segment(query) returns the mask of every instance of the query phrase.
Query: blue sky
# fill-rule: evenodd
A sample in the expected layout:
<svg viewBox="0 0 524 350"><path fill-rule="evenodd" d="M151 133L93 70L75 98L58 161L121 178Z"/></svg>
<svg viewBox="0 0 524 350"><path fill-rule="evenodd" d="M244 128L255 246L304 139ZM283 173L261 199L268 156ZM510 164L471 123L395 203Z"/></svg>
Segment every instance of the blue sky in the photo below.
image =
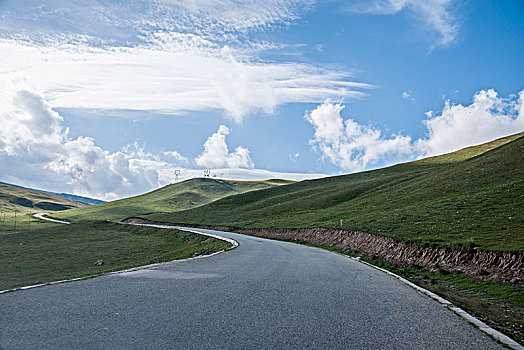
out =
<svg viewBox="0 0 524 350"><path fill-rule="evenodd" d="M375 1L334 1L292 0L252 1L167 0L131 1L0 1L0 85L3 89L0 139L1 181L111 200L145 192L174 181L174 169L181 169L180 180L203 175L203 169L210 169L213 176L235 179L261 179L275 177L301 179L359 171L452 151L524 130L524 3L520 1L383 0Z"/></svg>

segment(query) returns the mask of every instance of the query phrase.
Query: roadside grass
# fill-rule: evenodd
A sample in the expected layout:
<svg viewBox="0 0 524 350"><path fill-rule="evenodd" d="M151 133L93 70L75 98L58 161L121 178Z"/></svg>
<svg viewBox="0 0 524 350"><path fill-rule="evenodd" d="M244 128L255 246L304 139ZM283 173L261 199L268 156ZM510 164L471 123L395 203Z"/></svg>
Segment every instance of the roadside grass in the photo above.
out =
<svg viewBox="0 0 524 350"><path fill-rule="evenodd" d="M190 209L230 195L274 187L293 183L293 181L275 179L263 181L238 181L209 178L196 178L169 185L145 194L133 197L91 206L74 209L53 214L58 217L74 220L107 220L120 221L128 217L142 215L154 212L169 212Z"/></svg>
<svg viewBox="0 0 524 350"><path fill-rule="evenodd" d="M443 269L436 271L429 271L417 266L402 266L381 261L376 259L360 257L364 261L392 272L448 300L465 311L497 330L509 336L520 344L524 344L524 288L496 282L481 282L466 277L460 273L452 273ZM285 240L285 241L319 248L352 257L360 256L357 252L346 252L331 246L315 245L299 240Z"/></svg>
<svg viewBox="0 0 524 350"><path fill-rule="evenodd" d="M446 155L361 173L304 181L279 187L230 196L196 208L178 212L150 214L142 217L152 220L189 224L224 225L234 227L282 228L317 227L340 228L367 232L391 237L397 240L440 245L463 245L493 250L524 250L524 216L520 213L524 207L524 138L522 133Z"/></svg>
<svg viewBox="0 0 524 350"><path fill-rule="evenodd" d="M26 208L23 210L17 211L15 217L15 213L11 210L7 211L0 211L0 236L10 234L24 232L34 230L41 227L47 227L47 223L43 221L33 217L32 215L36 213L42 212L42 210L33 208Z"/></svg>
<svg viewBox="0 0 524 350"><path fill-rule="evenodd" d="M2 232L0 238L0 290L4 290L59 280L86 277L143 265L187 258L195 255L208 254L230 248L230 244L220 240L174 229L161 229L119 224L101 221L83 221L67 225L43 222L34 225L32 229L9 233ZM104 264L100 266L93 265L98 260L103 260Z"/></svg>

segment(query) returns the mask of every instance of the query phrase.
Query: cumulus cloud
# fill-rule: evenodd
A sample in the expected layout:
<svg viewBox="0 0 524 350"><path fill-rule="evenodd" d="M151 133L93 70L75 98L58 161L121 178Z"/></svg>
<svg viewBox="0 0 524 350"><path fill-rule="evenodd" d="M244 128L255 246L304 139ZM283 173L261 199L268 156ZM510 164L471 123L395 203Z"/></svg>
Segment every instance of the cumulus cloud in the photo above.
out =
<svg viewBox="0 0 524 350"><path fill-rule="evenodd" d="M453 0L377 0L373 1L367 1L361 2L347 8L351 12L375 14L380 15L392 15L404 11L411 13L426 29L438 32L439 37L436 41L435 46L444 46L449 45L455 42L457 38L459 27L452 11Z"/></svg>
<svg viewBox="0 0 524 350"><path fill-rule="evenodd" d="M218 131L210 136L204 144L204 151L195 159L195 163L199 166L207 168L253 168L254 164L251 159L249 150L241 146L237 147L234 152L229 152L226 142L226 135L230 134L230 129L224 125L220 125Z"/></svg>
<svg viewBox="0 0 524 350"><path fill-rule="evenodd" d="M310 142L321 154L323 159L329 161L344 170L357 171L379 162L394 157L403 156L411 153L411 137L396 135L390 138L385 138L379 130L369 126L361 125L350 119L342 120L341 113L345 106L326 101L314 110L305 114L305 118L315 129L314 137Z"/></svg>
<svg viewBox="0 0 524 350"><path fill-rule="evenodd" d="M112 199L127 193L139 192L159 185L157 173L151 168L134 165L134 159L150 159L154 157L145 153L135 145L128 148L129 153L121 152L110 153L95 145L94 140L88 137L79 137L73 140L69 135L69 130L62 127L62 117L52 109L42 93L28 86L20 85L13 78L9 83L4 81L1 100L3 110L0 114L0 160L2 164L2 174L5 179L20 179L24 182L44 184L50 188L68 188L77 194L88 195L106 199Z"/></svg>
<svg viewBox="0 0 524 350"><path fill-rule="evenodd" d="M75 139L70 137L68 129L63 127L63 119L51 106L43 93L18 76L11 76L10 79L0 79L0 88L3 92L0 96L1 111L0 116L0 164L1 180L16 184L54 191L66 192L108 200L143 193L175 181L175 170L181 170L180 180L202 176L202 170L180 167L180 162L188 162L186 158L175 151L167 151L163 154L176 159L176 163L162 161L159 156L145 151L138 143L131 144L116 152L110 152L98 146L93 138L80 136ZM280 173L254 168L247 148L237 147L234 152L229 152L225 140L229 130L226 126L220 126L219 130L208 139L204 145L205 151L196 159L200 166L213 168L213 176L232 179L253 179L283 178L300 180L325 176L321 174Z"/></svg>
<svg viewBox="0 0 524 350"><path fill-rule="evenodd" d="M471 105L452 104L448 99L440 115L432 111L426 113L427 118L423 121L427 129L427 137L416 141L416 147L420 155L435 155L450 152L467 146L479 144L524 130L524 89L516 95L511 95L507 98L500 97L494 89L478 91L474 96Z"/></svg>
<svg viewBox="0 0 524 350"><path fill-rule="evenodd" d="M472 104L465 106L447 101L441 113L428 112L423 122L427 129L427 136L416 140L400 134L386 136L378 129L360 124L351 119L343 120L341 113L345 106L326 101L311 112L306 113L305 118L313 127L315 131L314 138L309 142L321 155L323 160L327 160L344 170L357 171L375 164L383 163L387 164L410 158L418 158L452 152L465 147L479 144L524 130L524 90L507 98L502 98L493 89L482 90L475 94Z"/></svg>

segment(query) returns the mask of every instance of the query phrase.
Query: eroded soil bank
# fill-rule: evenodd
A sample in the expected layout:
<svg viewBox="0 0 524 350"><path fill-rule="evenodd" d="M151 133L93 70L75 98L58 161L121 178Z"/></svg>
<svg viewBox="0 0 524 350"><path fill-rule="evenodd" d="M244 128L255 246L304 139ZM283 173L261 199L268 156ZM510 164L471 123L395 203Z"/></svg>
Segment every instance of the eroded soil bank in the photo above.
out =
<svg viewBox="0 0 524 350"><path fill-rule="evenodd" d="M358 231L343 230L326 228L295 228L269 229L247 228L235 228L224 226L212 226L175 224L181 226L187 226L229 231L265 238L281 240L294 240L306 242L315 245L330 246L346 252L356 253L362 256L376 259L402 266L418 266L433 271L438 271L460 272L469 277L483 281L497 281L513 285L524 286L524 252L520 251L516 252L493 251L457 246L446 246L422 245L414 243L397 242L391 238ZM142 218L131 217L122 222L147 223L153 222Z"/></svg>

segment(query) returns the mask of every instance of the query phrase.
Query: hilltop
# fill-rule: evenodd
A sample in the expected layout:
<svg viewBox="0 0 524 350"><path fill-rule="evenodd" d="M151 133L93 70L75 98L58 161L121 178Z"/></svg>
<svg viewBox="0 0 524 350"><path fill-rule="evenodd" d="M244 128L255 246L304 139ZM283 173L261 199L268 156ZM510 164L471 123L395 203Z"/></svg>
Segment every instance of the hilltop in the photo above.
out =
<svg viewBox="0 0 524 350"><path fill-rule="evenodd" d="M239 181L208 178L194 178L178 183L171 184L146 194L68 211L59 214L60 217L76 220L83 219L121 220L130 216L145 215L154 212L173 212L197 207L228 196L290 184L295 182L286 180L274 179L263 181Z"/></svg>

